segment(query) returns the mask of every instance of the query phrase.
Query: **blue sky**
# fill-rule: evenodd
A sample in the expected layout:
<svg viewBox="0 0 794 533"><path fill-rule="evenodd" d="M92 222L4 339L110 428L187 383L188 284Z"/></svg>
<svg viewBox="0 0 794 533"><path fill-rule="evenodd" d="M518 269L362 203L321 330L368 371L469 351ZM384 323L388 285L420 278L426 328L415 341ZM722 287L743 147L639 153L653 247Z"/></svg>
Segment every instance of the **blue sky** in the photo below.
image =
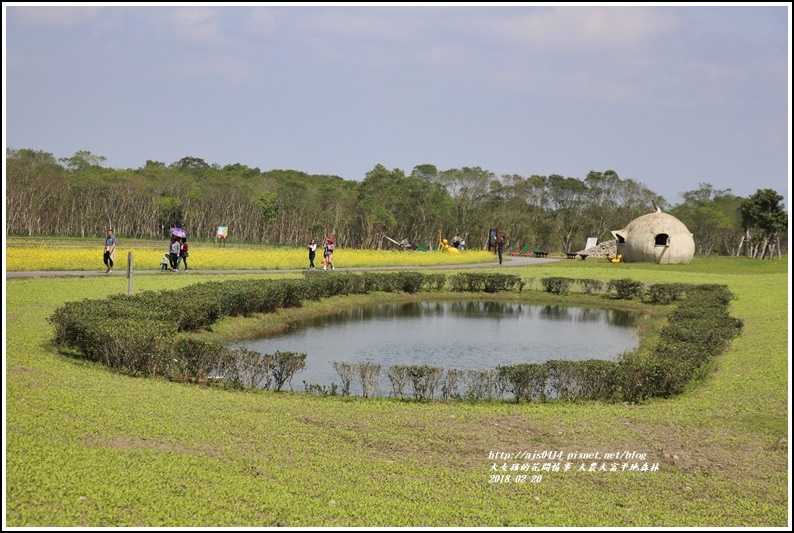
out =
<svg viewBox="0 0 794 533"><path fill-rule="evenodd" d="M433 164L439 169L479 167L497 174L586 176L589 171L615 170L621 178L641 182L673 204L681 203L680 194L707 183L745 197L764 187L778 190L788 204L791 167L790 8L789 4L696 6L522 5L367 5L227 4L45 6L4 3L4 138L6 147L39 149L62 158L84 149L106 158L105 167L140 168L149 160L170 164L190 155L218 165L240 163L263 170L290 169L360 181L377 163L409 174L415 165Z"/></svg>

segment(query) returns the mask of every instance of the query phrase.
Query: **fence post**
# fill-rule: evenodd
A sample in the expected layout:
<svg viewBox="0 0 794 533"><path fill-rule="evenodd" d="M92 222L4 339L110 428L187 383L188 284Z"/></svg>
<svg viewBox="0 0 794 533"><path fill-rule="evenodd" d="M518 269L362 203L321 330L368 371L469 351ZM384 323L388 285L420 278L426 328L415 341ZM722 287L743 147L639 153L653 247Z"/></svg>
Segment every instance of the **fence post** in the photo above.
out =
<svg viewBox="0 0 794 533"><path fill-rule="evenodd" d="M128 295L132 294L133 277L133 273L134 257L132 252L128 252L128 265L127 269L128 277Z"/></svg>

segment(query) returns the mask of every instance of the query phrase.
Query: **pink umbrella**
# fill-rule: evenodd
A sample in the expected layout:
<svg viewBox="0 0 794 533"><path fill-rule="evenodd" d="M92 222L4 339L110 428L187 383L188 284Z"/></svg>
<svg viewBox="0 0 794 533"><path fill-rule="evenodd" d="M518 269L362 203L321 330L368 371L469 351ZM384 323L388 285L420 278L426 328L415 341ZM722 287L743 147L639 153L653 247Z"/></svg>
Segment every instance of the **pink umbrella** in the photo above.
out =
<svg viewBox="0 0 794 533"><path fill-rule="evenodd" d="M172 227L169 231L170 234L181 238L186 238L189 236L188 235L187 231L181 228L177 227L173 228Z"/></svg>

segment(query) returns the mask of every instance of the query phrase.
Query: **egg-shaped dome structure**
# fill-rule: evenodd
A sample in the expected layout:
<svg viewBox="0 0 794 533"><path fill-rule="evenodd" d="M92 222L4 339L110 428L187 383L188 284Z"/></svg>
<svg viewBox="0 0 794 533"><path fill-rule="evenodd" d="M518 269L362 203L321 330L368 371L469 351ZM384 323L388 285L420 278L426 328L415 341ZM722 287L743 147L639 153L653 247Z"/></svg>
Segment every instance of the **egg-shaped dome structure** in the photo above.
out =
<svg viewBox="0 0 794 533"><path fill-rule="evenodd" d="M695 247L693 236L682 222L671 215L664 213L657 207L654 212L638 217L627 225L624 229L611 232L617 241L617 253L623 255L623 262L683 263L687 263L691 261L694 255Z"/></svg>

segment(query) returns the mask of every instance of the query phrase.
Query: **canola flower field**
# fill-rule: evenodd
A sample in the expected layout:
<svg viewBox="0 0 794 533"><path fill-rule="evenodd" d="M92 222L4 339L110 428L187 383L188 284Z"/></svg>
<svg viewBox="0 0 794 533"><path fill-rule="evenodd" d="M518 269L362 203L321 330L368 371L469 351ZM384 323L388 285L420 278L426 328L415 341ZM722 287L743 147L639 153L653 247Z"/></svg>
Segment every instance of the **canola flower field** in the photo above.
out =
<svg viewBox="0 0 794 533"><path fill-rule="evenodd" d="M308 251L301 247L248 246L220 247L212 244L190 243L188 266L190 270L285 270L304 269L309 267ZM104 269L101 241L92 240L67 246L54 244L48 245L32 239L12 239L6 246L6 271L88 271ZM348 249L338 247L333 257L336 268L413 266L424 267L453 264L497 263L495 254L482 250L467 250L458 254L441 251L420 252L416 251ZM160 270L166 244L137 241L128 247L120 243L116 249L115 270L126 270L128 254L132 252L135 270ZM322 268L322 251L318 250L314 263L316 268Z"/></svg>

